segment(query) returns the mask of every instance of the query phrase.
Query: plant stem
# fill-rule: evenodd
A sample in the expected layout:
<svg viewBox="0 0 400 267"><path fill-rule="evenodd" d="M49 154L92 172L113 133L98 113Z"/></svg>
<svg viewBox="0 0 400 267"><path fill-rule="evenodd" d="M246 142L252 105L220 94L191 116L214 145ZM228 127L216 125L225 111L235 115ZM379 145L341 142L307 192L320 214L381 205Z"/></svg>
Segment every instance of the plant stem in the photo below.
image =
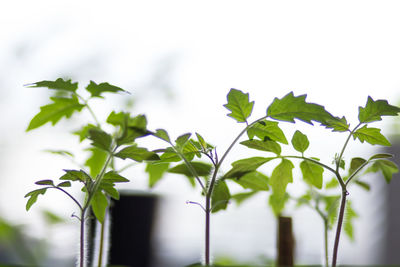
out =
<svg viewBox="0 0 400 267"><path fill-rule="evenodd" d="M339 242L341 231L342 226L344 217L345 210L346 200L348 193L346 189L347 188L342 188L342 192L340 209L339 214L336 232L334 247L333 254L332 263L332 267L336 267L337 258Z"/></svg>
<svg viewBox="0 0 400 267"><path fill-rule="evenodd" d="M210 265L210 217L211 207L210 209L211 203L211 198L207 196L206 195L206 199L205 218L205 265L208 266Z"/></svg>
<svg viewBox="0 0 400 267"><path fill-rule="evenodd" d="M102 265L103 254L104 246L104 242L105 228L105 224L107 213L107 208L105 214L103 223L101 223L101 227L99 250L98 263L98 267L101 267Z"/></svg>
<svg viewBox="0 0 400 267"><path fill-rule="evenodd" d="M328 250L328 221L325 217L324 219L324 250L325 262L325 266L328 267L329 267L329 263Z"/></svg>
<svg viewBox="0 0 400 267"><path fill-rule="evenodd" d="M82 209L81 211L80 226L80 267L84 267L85 259L85 248L84 250L85 242L85 217L86 209Z"/></svg>

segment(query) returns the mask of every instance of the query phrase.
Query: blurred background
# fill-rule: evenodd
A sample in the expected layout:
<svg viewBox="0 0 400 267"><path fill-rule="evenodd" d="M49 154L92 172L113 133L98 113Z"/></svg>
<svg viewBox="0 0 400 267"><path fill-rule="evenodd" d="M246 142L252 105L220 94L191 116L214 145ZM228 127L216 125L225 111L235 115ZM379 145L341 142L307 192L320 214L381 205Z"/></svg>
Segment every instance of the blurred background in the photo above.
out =
<svg viewBox="0 0 400 267"><path fill-rule="evenodd" d="M41 179L55 179L62 175L62 170L75 167L69 160L42 152L46 149L65 149L78 151L77 138L71 135L84 118L78 116L55 127L47 126L28 133L24 132L30 120L48 100L49 92L44 89L23 87L28 83L65 77L79 82L82 89L90 80L110 83L130 91L131 95L112 96L107 103L94 103L95 110L105 116L111 108L121 110L127 107L135 114L147 114L150 129L166 128L174 138L185 132L198 132L223 152L243 127L226 116L226 95L231 87L250 93L250 100L255 100L254 118L261 117L275 96L280 98L289 92L308 95L307 101L320 103L336 116L345 116L352 125L357 122L358 106L364 106L368 95L376 99L388 99L390 104L399 104L400 72L400 3L396 1L155 1L43 1L4 1L0 9L0 226L0 262L33 263L49 266L72 266L78 249L78 222L70 216L76 211L72 203L57 192L47 193L27 214L24 195L34 188L34 181ZM159 196L154 235L154 266L181 266L201 260L203 248L203 211L196 206L186 204L186 200L201 201L200 191L191 187L185 178L170 174L150 190L143 166L135 166L124 175L132 180L119 188L155 193ZM276 219L267 204L268 194L260 194L237 208L233 202L228 209L212 217L212 249L214 257L229 257L239 262L259 263L275 257ZM382 178L371 175L368 179L373 185L370 193L352 187L350 198L359 216L355 223L355 241L342 237L339 262L343 264L400 264L399 258L390 261L389 250L397 241L389 241L396 223L386 217L397 212L394 199L389 198L389 187ZM318 216L307 208L297 209L289 207L287 212L293 219L296 244L296 261L302 264L319 264L322 258L322 224ZM284 126L290 132L300 128L311 140L310 153L329 163L347 136L300 124ZM386 119L378 125L394 144L398 143L399 121ZM369 156L378 151L376 147L351 142L345 159L357 155ZM230 163L239 157L244 157L247 150L237 147L227 159L223 171L229 170ZM290 192L299 196L304 188L294 182L287 187ZM400 185L393 183L389 186L393 190ZM272 169L264 168L265 173L270 174Z"/></svg>

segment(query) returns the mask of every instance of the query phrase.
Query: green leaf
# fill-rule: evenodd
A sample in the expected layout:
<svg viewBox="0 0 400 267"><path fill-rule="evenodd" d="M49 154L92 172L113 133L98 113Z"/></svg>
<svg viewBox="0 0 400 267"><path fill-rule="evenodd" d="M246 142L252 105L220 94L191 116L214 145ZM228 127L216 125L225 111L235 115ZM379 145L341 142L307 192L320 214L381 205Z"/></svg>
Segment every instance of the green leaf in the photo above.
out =
<svg viewBox="0 0 400 267"><path fill-rule="evenodd" d="M337 188L339 185L339 183L336 177L334 177L326 184L325 188L328 189Z"/></svg>
<svg viewBox="0 0 400 267"><path fill-rule="evenodd" d="M273 121L263 120L256 123L247 130L247 132L249 139L253 139L254 137L255 136L262 140L271 140L285 144L289 144L283 132L279 127L278 124L280 123Z"/></svg>
<svg viewBox="0 0 400 267"><path fill-rule="evenodd" d="M171 143L170 138L166 130L162 129L157 129L155 133L153 133L153 135L169 143Z"/></svg>
<svg viewBox="0 0 400 267"><path fill-rule="evenodd" d="M256 170L261 166L274 158L257 157L253 157L251 158L243 159L236 161L232 163L232 169L225 174L223 178L239 178L245 174Z"/></svg>
<svg viewBox="0 0 400 267"><path fill-rule="evenodd" d="M105 173L102 181L109 183L114 183L129 182L129 179L126 178L122 176L115 171L110 171L106 173Z"/></svg>
<svg viewBox="0 0 400 267"><path fill-rule="evenodd" d="M334 195L332 196L322 196L322 199L325 204L325 211L328 216L328 227L331 229L336 222L337 212L339 206L340 200L340 196Z"/></svg>
<svg viewBox="0 0 400 267"><path fill-rule="evenodd" d="M184 134L180 136L175 140L176 146L179 149L183 149L183 148L189 139L191 135L191 133L187 133L185 134Z"/></svg>
<svg viewBox="0 0 400 267"><path fill-rule="evenodd" d="M327 127L325 128L332 129L332 131L341 132L349 131L349 125L345 117L340 118L338 117L333 117L333 115L330 119L329 116L323 124L323 125Z"/></svg>
<svg viewBox="0 0 400 267"><path fill-rule="evenodd" d="M253 102L249 102L249 95L248 93L246 94L239 90L235 89L232 88L229 93L228 92L227 99L228 103L223 106L232 112L231 113L227 115L233 118L238 122L247 122L247 118L251 115L254 104L254 100Z"/></svg>
<svg viewBox="0 0 400 267"><path fill-rule="evenodd" d="M270 185L273 191L273 194L276 195L277 199L284 196L286 191L287 184L293 182L292 170L294 167L293 163L289 160L285 159L282 159L281 163L275 167L270 178Z"/></svg>
<svg viewBox="0 0 400 267"><path fill-rule="evenodd" d="M149 175L149 187L151 188L162 178L164 174L169 168L170 163L148 163L145 170Z"/></svg>
<svg viewBox="0 0 400 267"><path fill-rule="evenodd" d="M29 198L26 204L26 211L28 211L37 200L37 199L40 194L44 195L46 193L47 189L48 188L42 188L40 189L34 190L26 194L24 197L29 197Z"/></svg>
<svg viewBox="0 0 400 267"><path fill-rule="evenodd" d="M378 159L384 159L391 158L395 157L391 154L385 153L379 153L377 154L376 154L370 157L368 161L370 161Z"/></svg>
<svg viewBox="0 0 400 267"><path fill-rule="evenodd" d="M81 142L87 138L88 138L89 134L89 130L94 129L98 129L98 127L92 124L87 124L80 129L73 132L73 134L78 135L79 137L79 141Z"/></svg>
<svg viewBox="0 0 400 267"><path fill-rule="evenodd" d="M214 213L220 210L222 210L226 209L230 199L230 193L228 188L225 182L221 180L217 181L214 187L211 198L212 213Z"/></svg>
<svg viewBox="0 0 400 267"><path fill-rule="evenodd" d="M67 181L63 182L62 182L56 185L56 187L71 187L71 182Z"/></svg>
<svg viewBox="0 0 400 267"><path fill-rule="evenodd" d="M382 120L381 116L396 116L400 112L400 108L392 105L388 104L387 100L379 100L375 101L369 96L367 100L366 106L364 108L360 107L359 108L359 114L358 116L360 123L367 123L375 121L379 121Z"/></svg>
<svg viewBox="0 0 400 267"><path fill-rule="evenodd" d="M105 82L105 83L96 84L95 82L91 81L90 82L88 86L87 84L86 90L91 93L91 97L102 97L101 93L110 92L114 93L117 92L128 92L121 88L110 84Z"/></svg>
<svg viewBox="0 0 400 267"><path fill-rule="evenodd" d="M356 184L362 188L367 191L370 191L371 187L370 184L367 183L362 181L356 180L355 183Z"/></svg>
<svg viewBox="0 0 400 267"><path fill-rule="evenodd" d="M247 146L249 148L250 148L258 150L272 152L276 154L276 155L280 155L281 151L281 147L280 146L277 142L268 140L266 141L257 140L253 139L254 140L250 140L242 141L240 144Z"/></svg>
<svg viewBox="0 0 400 267"><path fill-rule="evenodd" d="M296 131L293 136L291 142L293 146L295 149L296 150L302 153L304 153L306 149L307 149L309 145L309 141L306 135L297 130Z"/></svg>
<svg viewBox="0 0 400 267"><path fill-rule="evenodd" d="M54 186L54 182L51 180L41 180L34 183L37 185L47 185Z"/></svg>
<svg viewBox="0 0 400 267"><path fill-rule="evenodd" d="M54 213L47 210L41 211L44 218L47 223L52 225L64 223L66 222L63 218L59 216Z"/></svg>
<svg viewBox="0 0 400 267"><path fill-rule="evenodd" d="M198 177L199 176L207 176L211 173L212 167L212 165L206 163L200 162L190 162L191 165L195 171ZM193 177L194 176L192 172L191 172L186 164L187 163L184 163L169 169L168 172L171 173L182 174L189 177Z"/></svg>
<svg viewBox="0 0 400 267"><path fill-rule="evenodd" d="M353 209L350 201L348 201L346 207L344 225L344 231L351 241L354 241L354 236L353 225L354 219L358 217L357 213Z"/></svg>
<svg viewBox="0 0 400 267"><path fill-rule="evenodd" d="M95 147L91 147L87 150L89 150L91 155L89 157L86 161L85 164L90 170L90 174L92 177L96 177L101 171L107 159L108 153L102 149Z"/></svg>
<svg viewBox="0 0 400 267"><path fill-rule="evenodd" d="M268 191L269 189L268 181L268 177L260 172L254 171L255 172L251 172L247 173L238 179L234 179L235 182L239 184L245 189L249 189L257 191Z"/></svg>
<svg viewBox="0 0 400 267"><path fill-rule="evenodd" d="M275 98L267 110L267 116L274 119L278 120L291 122L295 122L294 119L297 119L312 125L312 121L316 121L320 123L325 126L336 129L334 126L333 122L338 123L342 123L341 119L334 117L328 112L327 112L323 106L313 103L309 103L305 101L307 95L302 95L295 97L291 91L290 93L285 96L281 99Z"/></svg>
<svg viewBox="0 0 400 267"><path fill-rule="evenodd" d="M55 81L42 81L26 85L26 86L31 87L46 87L50 89L63 90L69 91L72 92L76 92L76 91L78 87L78 82L72 83L71 80L64 80L61 78L59 78Z"/></svg>
<svg viewBox="0 0 400 267"><path fill-rule="evenodd" d="M72 158L74 157L73 153L70 152L65 150L55 150L47 149L43 151L45 152L57 155L64 156Z"/></svg>
<svg viewBox="0 0 400 267"><path fill-rule="evenodd" d="M26 131L29 131L39 127L50 121L54 126L62 117L70 118L73 113L77 111L80 112L85 105L80 104L78 99L75 95L71 98L59 97L53 97L49 98L53 101L53 103L40 107L40 112L34 116L29 125Z"/></svg>
<svg viewBox="0 0 400 267"><path fill-rule="evenodd" d="M214 148L213 146L205 142L204 138L200 135L201 134L196 133L197 138L199 143L205 152L206 151Z"/></svg>
<svg viewBox="0 0 400 267"><path fill-rule="evenodd" d="M112 125L117 126L125 126L127 123L129 119L129 113L121 112L117 113L114 111L112 111L107 118L106 122Z"/></svg>
<svg viewBox="0 0 400 267"><path fill-rule="evenodd" d="M100 189L104 191L105 193L111 197L116 200L119 200L120 196L119 197L119 193L115 188L113 183L109 183L102 181L100 184Z"/></svg>
<svg viewBox="0 0 400 267"><path fill-rule="evenodd" d="M114 155L117 157L124 159L128 158L138 162L155 160L159 160L160 158L155 152L149 151L145 148L135 146L137 145L133 145L124 148Z"/></svg>
<svg viewBox="0 0 400 267"><path fill-rule="evenodd" d="M280 215L284 208L286 203L289 199L289 198L288 194L278 195L280 194L272 193L269 198L269 204L271 207L275 215L278 216Z"/></svg>
<svg viewBox="0 0 400 267"><path fill-rule="evenodd" d="M389 141L380 133L381 130L377 128L368 128L366 124L363 127L355 131L353 134L354 139L359 139L362 144L365 141L373 145L378 145L389 146L391 145Z"/></svg>
<svg viewBox="0 0 400 267"><path fill-rule="evenodd" d="M364 159L359 157L354 157L356 158L352 158L350 165L349 173L349 177L352 174L360 167L366 162L368 162Z"/></svg>
<svg viewBox="0 0 400 267"><path fill-rule="evenodd" d="M258 193L260 191L250 191L248 192L238 193L231 196L231 200L232 198L237 204L238 205L242 204L245 200L247 200L251 197Z"/></svg>
<svg viewBox="0 0 400 267"><path fill-rule="evenodd" d="M105 151L109 152L111 151L112 137L108 134L102 130L97 128L93 128L89 130L89 134L88 138L93 141L92 144L92 145Z"/></svg>
<svg viewBox="0 0 400 267"><path fill-rule="evenodd" d="M303 179L308 183L320 189L322 188L323 180L323 176L324 168L321 166L307 160L303 160L300 164L301 171L303 176Z"/></svg>
<svg viewBox="0 0 400 267"><path fill-rule="evenodd" d="M84 183L88 183L87 182L92 180L92 179L87 173L82 170L76 171L78 170L64 170L66 173L58 179L63 180L76 181L80 181Z"/></svg>
<svg viewBox="0 0 400 267"><path fill-rule="evenodd" d="M399 171L398 167L394 162L387 160L377 160L368 168L367 172L376 172L381 171L387 183L388 183L391 181L393 174L398 173Z"/></svg>
<svg viewBox="0 0 400 267"><path fill-rule="evenodd" d="M95 216L100 223L103 223L107 207L108 207L108 203L107 198L100 190L96 192L95 192L94 196L93 196L91 204L93 212Z"/></svg>

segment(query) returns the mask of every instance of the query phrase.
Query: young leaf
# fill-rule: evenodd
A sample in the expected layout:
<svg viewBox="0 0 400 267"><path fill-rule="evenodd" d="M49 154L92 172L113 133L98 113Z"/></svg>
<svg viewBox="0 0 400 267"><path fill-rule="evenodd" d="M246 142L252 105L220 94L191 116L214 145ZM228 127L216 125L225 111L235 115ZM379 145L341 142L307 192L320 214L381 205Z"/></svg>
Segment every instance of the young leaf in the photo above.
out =
<svg viewBox="0 0 400 267"><path fill-rule="evenodd" d="M367 191L370 191L371 187L370 184L367 183L362 181L356 180L355 183L356 184L362 188Z"/></svg>
<svg viewBox="0 0 400 267"><path fill-rule="evenodd" d="M398 173L399 171L398 167L394 162L387 160L377 160L368 168L367 172L376 172L381 171L387 183L388 183L391 181L393 174Z"/></svg>
<svg viewBox="0 0 400 267"><path fill-rule="evenodd" d="M206 163L200 162L190 162L191 165L195 171L198 177L199 176L207 176L211 173L212 167L212 165ZM171 173L182 174L189 177L193 177L194 175L190 170L186 164L187 163L184 163L169 169L168 172Z"/></svg>
<svg viewBox="0 0 400 267"><path fill-rule="evenodd" d="M238 193L231 196L231 200L232 198L237 204L238 205L242 204L245 200L247 200L251 197L258 193L260 191L250 191L248 192Z"/></svg>
<svg viewBox="0 0 400 267"><path fill-rule="evenodd" d="M306 135L303 134L299 131L297 129L293 136L291 142L293 146L295 149L296 150L302 153L307 149L309 145L309 141Z"/></svg>
<svg viewBox="0 0 400 267"><path fill-rule="evenodd" d="M92 180L92 179L87 173L82 170L79 171L75 170L64 170L66 173L58 179L63 180L76 181L80 181L84 183L88 183L87 182Z"/></svg>
<svg viewBox="0 0 400 267"><path fill-rule="evenodd" d="M63 182L62 182L56 185L56 187L71 187L71 182L67 181Z"/></svg>
<svg viewBox="0 0 400 267"><path fill-rule="evenodd" d="M201 134L196 133L197 138L199 143L203 149L203 151L206 151L214 148L213 146L205 142L204 138L200 135Z"/></svg>
<svg viewBox="0 0 400 267"><path fill-rule="evenodd" d="M89 130L89 134L88 138L93 141L92 144L92 145L105 151L110 152L111 148L112 141L112 137L108 134L102 130L97 128L93 128Z"/></svg>
<svg viewBox="0 0 400 267"><path fill-rule="evenodd" d="M378 159L382 159L393 158L393 155L392 154L384 153L378 153L380 154L376 154L370 157L368 161L370 161Z"/></svg>
<svg viewBox="0 0 400 267"><path fill-rule="evenodd" d="M128 158L138 162L155 160L159 160L160 158L155 152L149 151L145 148L135 146L137 145L134 145L126 147L114 155L117 157L124 159Z"/></svg>
<svg viewBox="0 0 400 267"><path fill-rule="evenodd" d="M350 175L353 173L366 162L366 160L362 158L358 157L354 157L356 158L352 158L350 165L349 174Z"/></svg>
<svg viewBox="0 0 400 267"><path fill-rule="evenodd" d="M100 186L100 190L102 190L109 196L116 200L119 200L120 196L119 197L119 193L115 188L113 183L108 183L104 181L101 181Z"/></svg>
<svg viewBox="0 0 400 267"><path fill-rule="evenodd" d="M184 134L178 137L175 141L177 148L180 148L182 150L185 145L189 139L191 135L191 133L187 133L185 134Z"/></svg>
<svg viewBox="0 0 400 267"><path fill-rule="evenodd" d="M73 134L78 135L79 137L79 141L81 142L87 138L88 138L89 134L89 130L96 128L97 129L98 127L92 124L87 124L80 129L73 132Z"/></svg>
<svg viewBox="0 0 400 267"><path fill-rule="evenodd" d="M108 153L102 149L95 147L90 147L88 150L91 154L87 160L86 159L85 166L87 166L90 170L90 174L92 177L96 177L101 171L107 159L107 157Z"/></svg>
<svg viewBox="0 0 400 267"><path fill-rule="evenodd" d="M129 119L129 113L121 112L117 113L114 111L112 111L107 118L106 122L112 125L117 126L125 126L127 123Z"/></svg>
<svg viewBox="0 0 400 267"><path fill-rule="evenodd" d="M249 148L256 149L258 150L272 152L276 154L276 155L280 155L281 151L281 147L280 146L277 142L268 140L267 141L255 140L245 140L247 141L242 141L240 144L247 146Z"/></svg>
<svg viewBox="0 0 400 267"><path fill-rule="evenodd" d="M273 121L263 120L258 122L252 126L247 130L247 132L249 139L253 139L254 137L255 136L262 140L271 140L285 144L289 144L283 132L279 127L278 124L280 123Z"/></svg>
<svg viewBox="0 0 400 267"><path fill-rule="evenodd" d="M230 199L230 194L229 189L224 181L220 180L215 183L214 190L213 190L211 199L212 213L214 213L220 210L226 209Z"/></svg>
<svg viewBox="0 0 400 267"><path fill-rule="evenodd" d="M74 96L70 98L60 97L53 97L49 98L53 101L53 103L40 107L40 112L34 116L29 125L26 131L29 131L39 127L50 121L54 126L62 117L70 118L73 113L77 111L80 112L85 105L80 104L78 98Z"/></svg>
<svg viewBox="0 0 400 267"><path fill-rule="evenodd" d="M323 176L324 168L318 165L307 160L305 160L300 163L301 172L302 170L303 179L310 184L313 185L319 189L323 188L322 187L323 181Z"/></svg>
<svg viewBox="0 0 400 267"><path fill-rule="evenodd" d="M50 89L63 90L64 90L72 92L76 92L76 91L78 87L78 82L72 83L71 80L64 80L61 78L59 78L55 81L42 81L26 85L29 87L46 87Z"/></svg>
<svg viewBox="0 0 400 267"><path fill-rule="evenodd" d="M44 150L44 152L48 152L49 153L58 155L63 156L69 157L72 158L74 157L73 153L70 152L65 150L55 150L48 149Z"/></svg>
<svg viewBox="0 0 400 267"><path fill-rule="evenodd" d="M149 175L149 187L151 188L162 178L164 174L169 168L170 163L148 163L145 170Z"/></svg>
<svg viewBox="0 0 400 267"><path fill-rule="evenodd" d="M277 198L282 197L285 195L287 184L293 182L292 170L294 167L293 163L289 160L285 159L282 159L281 163L275 167L270 178L270 185L273 191L273 193Z"/></svg>
<svg viewBox="0 0 400 267"><path fill-rule="evenodd" d="M126 92L126 91L119 87L112 85L111 85L108 83L104 83L96 84L95 82L91 81L90 82L88 86L87 84L86 90L91 93L91 97L100 97L101 99L102 95L100 94L107 92L114 92L112 93L119 92Z"/></svg>
<svg viewBox="0 0 400 267"><path fill-rule="evenodd" d="M327 112L323 106L313 103L309 103L305 101L307 95L302 95L295 97L291 91L290 93L285 96L281 99L275 98L267 110L267 116L274 119L283 121L294 122L294 119L298 119L312 125L312 121L316 121L320 123L325 126L332 125L332 121L336 121L340 119L334 117L328 112Z"/></svg>
<svg viewBox="0 0 400 267"><path fill-rule="evenodd" d="M95 216L100 223L103 223L104 221L105 214L108 204L107 197L100 191L102 190L98 190L93 196L91 204L93 212Z"/></svg>
<svg viewBox="0 0 400 267"><path fill-rule="evenodd" d="M232 163L232 169L225 174L223 178L239 178L245 174L249 172L255 171L255 170L261 166L274 158L254 157L250 158L249 158L236 161Z"/></svg>
<svg viewBox="0 0 400 267"><path fill-rule="evenodd" d="M40 189L34 190L26 194L24 197L29 197L29 198L26 204L26 211L28 211L31 207L37 200L37 199L40 194L44 195L46 193L47 189L48 188L42 188Z"/></svg>
<svg viewBox="0 0 400 267"><path fill-rule="evenodd" d="M166 130L162 129L157 129L155 133L151 134L169 143L171 143L170 138Z"/></svg>
<svg viewBox="0 0 400 267"><path fill-rule="evenodd" d="M51 180L41 180L34 183L37 185L45 185L54 186L54 182Z"/></svg>
<svg viewBox="0 0 400 267"><path fill-rule="evenodd" d="M117 173L118 172L112 171L106 172L103 178L103 181L109 183L114 183L129 182L129 179L126 178Z"/></svg>
<svg viewBox="0 0 400 267"><path fill-rule="evenodd" d="M389 146L391 145L389 141L380 133L381 130L377 128L368 128L366 124L363 127L355 131L353 135L354 139L358 138L362 144L365 141L373 145L377 144L378 145Z"/></svg>
<svg viewBox="0 0 400 267"><path fill-rule="evenodd" d="M248 93L246 94L239 90L235 89L232 88L229 93L228 92L227 99L228 103L223 106L232 112L231 113L227 115L233 118L238 122L247 122L247 118L251 115L254 104L254 100L253 102L249 102L249 95Z"/></svg>
<svg viewBox="0 0 400 267"><path fill-rule="evenodd" d="M379 121L382 120L381 116L396 116L400 112L400 108L392 105L388 104L387 100L379 100L375 101L369 96L367 100L366 106L364 108L360 107L359 108L359 114L358 116L360 123L367 123L375 121Z"/></svg>
<svg viewBox="0 0 400 267"><path fill-rule="evenodd" d="M254 171L255 172L250 172L237 179L232 180L239 184L245 189L250 189L254 191L268 191L269 189L268 181L268 177L260 172Z"/></svg>

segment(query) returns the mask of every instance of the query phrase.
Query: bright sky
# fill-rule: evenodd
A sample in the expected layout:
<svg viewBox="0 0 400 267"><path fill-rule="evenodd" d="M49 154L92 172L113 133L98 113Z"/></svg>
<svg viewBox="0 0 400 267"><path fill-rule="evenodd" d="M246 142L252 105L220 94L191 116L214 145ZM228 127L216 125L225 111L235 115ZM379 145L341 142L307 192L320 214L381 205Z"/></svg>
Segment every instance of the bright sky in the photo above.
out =
<svg viewBox="0 0 400 267"><path fill-rule="evenodd" d="M0 144L4 155L23 145L29 146L29 155L36 155L49 144L31 144L40 138L40 134L27 137L23 131L32 115L43 102L44 93L23 88L22 84L65 76L71 77L85 84L88 80L107 81L131 91L138 100L134 111L148 114L152 126L166 128L177 134L194 129L224 147L230 139L224 134L215 134L215 130L235 133L240 129L234 122L227 119L223 108L228 90L232 87L247 91L256 103L255 113L261 115L274 97L281 97L290 91L300 94L308 94L308 100L324 105L335 115L345 115L351 123L356 120L358 106L365 104L368 94L375 99L383 98L398 104L400 96L400 1L319 1L111 1L11 1L3 4L0 10L0 99L1 122L9 131L1 133L2 140ZM27 190L25 185L18 189L18 198L14 197L18 212L8 206L0 207L12 217L25 218L23 193ZM20 152L14 152L7 157L5 172L9 175L15 172ZM28 184L43 173L43 166L27 172L16 173ZM175 95L172 105L163 99L170 94ZM35 166L40 163L23 158L27 166ZM11 188L11 182L4 182L5 188ZM170 88L165 94L159 89ZM306 251L314 259L314 252Z"/></svg>

